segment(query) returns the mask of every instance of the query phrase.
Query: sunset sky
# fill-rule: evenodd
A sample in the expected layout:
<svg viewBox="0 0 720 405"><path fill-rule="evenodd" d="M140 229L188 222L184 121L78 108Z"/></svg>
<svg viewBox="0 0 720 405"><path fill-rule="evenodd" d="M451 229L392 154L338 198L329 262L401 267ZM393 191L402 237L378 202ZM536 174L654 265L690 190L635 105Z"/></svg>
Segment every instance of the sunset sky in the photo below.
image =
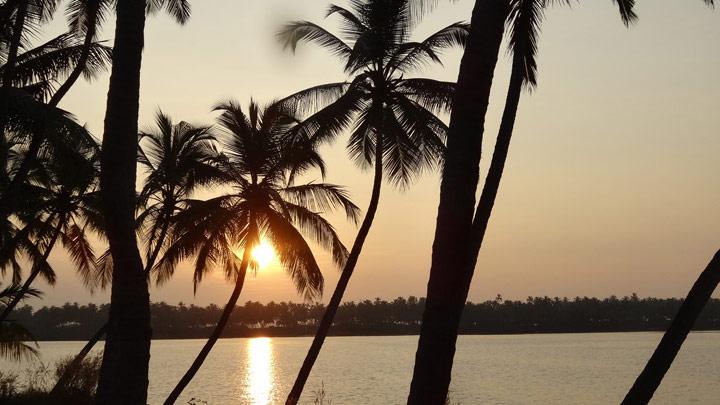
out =
<svg viewBox="0 0 720 405"><path fill-rule="evenodd" d="M720 13L704 5L702 1L638 0L639 24L625 29L611 0L584 2L548 11L541 38L539 87L531 94L523 94L509 159L468 299L478 301L496 297L523 299L528 296L604 296L637 293L641 296L683 296L720 244L720 23ZM148 19L142 75L140 126L149 127L159 106L176 120L212 124L211 105L232 96L246 105L251 97L263 103L309 86L344 79L341 66L329 52L303 45L295 56L282 52L272 35L283 21L303 18L334 28L334 19L323 21L327 0L194 0L192 19L183 28L162 14ZM345 298L349 300L425 295L439 192L439 173L427 173L405 192L384 187L379 211ZM224 304L232 288L220 273L203 281L194 297L190 269L186 263L169 284L152 290L152 301ZM60 104L101 137L109 75L90 83L79 83ZM322 150L329 169L327 181L346 186L363 211L368 203L372 177L351 164L344 149L346 138ZM108 302L108 293L88 294L63 253L51 256L59 275L56 287L39 286L47 293L42 304ZM240 301L302 301L282 271L273 265L248 280ZM416 28L417 40L452 22L469 19L474 0L445 1ZM484 162L489 159L502 108L509 72L508 56L504 51L496 72L491 109L488 113ZM422 76L451 81L456 80L460 51L444 54L445 66L427 69ZM339 274L326 254L317 255L326 276L325 300L329 297ZM346 245L352 244L356 228L335 214L331 217ZM57 34L65 28L59 15L47 35ZM112 38L113 24L106 25L102 38Z"/></svg>

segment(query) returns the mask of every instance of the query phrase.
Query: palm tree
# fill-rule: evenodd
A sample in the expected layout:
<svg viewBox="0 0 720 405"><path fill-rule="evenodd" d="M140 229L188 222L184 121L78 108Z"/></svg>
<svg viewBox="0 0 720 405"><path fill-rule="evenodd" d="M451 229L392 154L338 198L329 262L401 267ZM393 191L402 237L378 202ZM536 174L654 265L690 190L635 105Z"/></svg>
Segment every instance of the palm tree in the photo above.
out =
<svg viewBox="0 0 720 405"><path fill-rule="evenodd" d="M207 126L196 126L183 122L174 125L170 117L158 110L156 118L157 129L140 133L140 144L138 150L138 162L146 172L145 183L140 193L138 205L143 208L137 219L138 225L145 230L143 238L146 242L145 271L150 273L164 244L173 217L183 210L186 202L197 188L219 182L223 174L217 167L219 154L215 146L216 139ZM159 278L158 282L166 281Z"/></svg>
<svg viewBox="0 0 720 405"><path fill-rule="evenodd" d="M194 126L185 122L174 124L171 118L159 110L156 115L157 129L150 129L139 133L138 162L146 173L145 182L138 200L138 206L141 211L137 218L137 226L146 245L144 271L148 274L153 267L165 243L168 231L173 217L183 209L186 201L199 186L207 186L222 177L217 168L217 151L215 147L215 139L206 126ZM91 338L76 356L57 381L52 391L53 394L58 393L95 345L106 333L108 326L106 322ZM111 278L112 261L109 252L105 252L98 260L98 277L105 282Z"/></svg>
<svg viewBox="0 0 720 405"><path fill-rule="evenodd" d="M101 220L97 211L97 193L95 189L97 184L96 150L91 148L80 153L86 154L87 159L65 159L51 161L38 177L45 177L38 184L26 185L24 194L31 196L30 200L42 200L42 208L34 215L40 221L31 220L25 227L23 232L18 232L17 236L27 234L37 240L33 248L42 254L40 260L34 261L30 274L21 287L18 294L5 305L0 316L0 322L5 321L10 313L27 294L38 275L42 275L51 285L55 283L55 273L47 263L49 255L58 241L66 248L85 284L92 289L96 284L94 267L95 257L87 237L88 230L101 230ZM11 250L13 244L22 249L24 240L18 238L9 242Z"/></svg>
<svg viewBox="0 0 720 405"><path fill-rule="evenodd" d="M646 365L623 400L622 405L630 405L647 404L651 399L671 365L690 331L720 282L720 251L718 251L694 284L679 309L677 314Z"/></svg>
<svg viewBox="0 0 720 405"><path fill-rule="evenodd" d="M297 120L281 104L271 104L263 109L251 101L247 115L235 101L219 104L215 109L223 112L217 120L225 135L220 140L224 150L223 168L226 174L225 180L232 188L228 193L205 201L193 201L184 212L179 214L173 230L173 239L157 269L163 278L169 277L179 261L196 255L194 281L196 288L206 272L215 266L222 268L227 278L235 283L234 289L211 336L191 366L166 400L164 404L173 404L200 367L223 331L242 291L247 269L256 265L251 259L252 249L264 238L272 243L282 266L289 274L298 291L308 298L316 297L322 292L323 278L312 252L303 235L307 235L324 248L330 251L336 264L341 265L347 260L347 252L331 224L322 217L323 212L342 207L350 220L357 220L358 210L341 187L330 184L313 182L299 185L293 183L294 178L315 167L324 172L324 163L310 143L287 139L287 131L295 126Z"/></svg>
<svg viewBox="0 0 720 405"><path fill-rule="evenodd" d="M420 42L412 42L409 37L414 25L408 1L395 0L369 0L355 2L350 10L333 4L326 15L339 15L345 40L341 39L314 23L303 21L287 24L279 34L284 45L294 50L300 41L314 42L340 56L345 64L345 72L353 77L351 83L334 83L313 87L286 98L284 102L297 106L323 106L320 110L309 117L297 128L296 132L310 138L317 144L333 139L354 123L348 144L349 154L360 167L374 167L373 187L367 212L359 230L345 266L318 328L314 339L287 400L288 405L297 403L312 368L318 356L353 272L377 210L383 178L404 189L424 170L435 167L442 157L447 126L434 114L448 111L455 84L423 78L404 78L430 62L440 63L439 54L448 47L465 45L468 33L468 24L454 23L442 29Z"/></svg>
<svg viewBox="0 0 720 405"><path fill-rule="evenodd" d="M78 142L87 143L90 137L86 130L75 123L68 113L41 103L52 91L53 83L70 71L79 69L89 77L104 71L110 63L111 49L95 42L86 47L77 44L72 35L64 34L19 55L16 60L10 82L16 89L5 87L0 90L0 105L2 132L3 137L13 137L19 147L29 144L12 175L0 190L0 214L8 215L12 213L21 187L27 180L28 174L42 158L49 159L56 154L56 150ZM90 53L81 66L79 65L83 52ZM7 71L9 67L8 63L0 66L0 73Z"/></svg>
<svg viewBox="0 0 720 405"><path fill-rule="evenodd" d="M469 289L477 258L498 190L507 155L522 87L532 88L536 83L537 65L535 59L539 30L544 8L554 2L547 0L498 0L485 3L477 2L473 15L471 38L462 61L458 82L459 91L454 101L449 136L448 153L441 185L441 195L426 303L408 403L444 403L449 385L458 327ZM511 30L509 45L513 56L510 84L493 157L478 205L473 213L478 182L484 118L488 103L493 71L504 29L501 20L507 19ZM627 25L636 18L633 10L634 0L618 0L618 6L623 20ZM465 90L475 93L464 94ZM492 59L492 65L485 64Z"/></svg>
<svg viewBox="0 0 720 405"><path fill-rule="evenodd" d="M3 12L3 18L0 22L8 25L6 30L4 26L3 33L8 35L2 41L7 49L5 68L2 74L2 87L11 86L18 57L19 51L27 42L28 33L36 30L38 24L49 21L54 13L57 4L57 0L13 0L5 2Z"/></svg>
<svg viewBox="0 0 720 405"><path fill-rule="evenodd" d="M97 32L100 28L112 6L108 0L74 0L69 2L66 7L66 12L71 32L84 38L82 46L82 51L76 66L50 99L49 104L56 107L62 99L79 78L92 55L92 45L95 40Z"/></svg>
<svg viewBox="0 0 720 405"><path fill-rule="evenodd" d="M108 329L97 393L97 401L112 404L145 404L147 399L149 349L151 335L148 285L135 238L135 190L140 74L144 34L146 8L162 5L182 23L189 17L190 7L185 0L151 0L149 4L142 0L117 0L116 5L117 18L113 54L113 63L108 94L103 140L101 166L101 191L108 238L113 263L112 282L112 295Z"/></svg>
<svg viewBox="0 0 720 405"><path fill-rule="evenodd" d="M0 358L16 360L21 360L36 357L38 354L36 347L25 342L29 341L34 342L34 339L30 332L21 325L11 320L0 321ZM39 297L41 294L38 290L30 289L21 294L20 287L14 284L0 290L0 308L5 308L10 301L21 295L23 299L30 297Z"/></svg>

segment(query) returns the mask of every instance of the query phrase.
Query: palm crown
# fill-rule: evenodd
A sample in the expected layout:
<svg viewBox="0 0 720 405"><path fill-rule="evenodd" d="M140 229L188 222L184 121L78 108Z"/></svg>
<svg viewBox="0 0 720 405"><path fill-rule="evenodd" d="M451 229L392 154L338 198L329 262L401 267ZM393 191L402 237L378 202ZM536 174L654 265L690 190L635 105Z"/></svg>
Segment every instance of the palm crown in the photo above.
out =
<svg viewBox="0 0 720 405"><path fill-rule="evenodd" d="M449 111L455 84L428 79L403 77L430 63L440 63L441 52L452 46L464 46L468 35L468 25L463 23L451 24L420 42L411 42L410 37L414 22L409 2L401 0L355 0L350 10L333 4L328 10L327 16L337 15L341 23L342 39L316 24L306 21L292 22L283 27L278 35L285 47L294 51L299 42L313 42L329 50L344 61L346 74L354 76L350 82L334 83L317 86L289 96L283 102L306 110L319 109L296 128L295 132L318 143L330 140L355 122L348 144L349 154L360 166L367 166L380 156L380 163L387 169L385 176L395 183L405 187L423 169L434 166L443 155L446 126L435 114Z"/></svg>
<svg viewBox="0 0 720 405"><path fill-rule="evenodd" d="M214 109L221 112L218 121L223 136L219 138L224 152L220 165L224 175L224 181L231 187L229 192L205 201L189 201L187 210L177 215L173 227L173 241L158 266L160 280L170 277L177 261L196 255L194 279L196 286L213 264L221 266L229 279L237 277L243 263L235 252L243 251L244 258L263 236L273 244L282 267L289 273L298 290L309 298L317 296L322 290L323 278L313 254L303 235L307 235L321 246L331 251L335 262L341 265L347 257L347 252L331 224L321 214L328 210L341 206L349 218L355 221L359 211L341 187L324 183L308 183L295 186L293 179L313 168L323 169L322 159L308 143L287 142L287 131L297 126L297 120L280 104L272 104L262 109L252 101L246 114L237 102L230 101L219 105Z"/></svg>

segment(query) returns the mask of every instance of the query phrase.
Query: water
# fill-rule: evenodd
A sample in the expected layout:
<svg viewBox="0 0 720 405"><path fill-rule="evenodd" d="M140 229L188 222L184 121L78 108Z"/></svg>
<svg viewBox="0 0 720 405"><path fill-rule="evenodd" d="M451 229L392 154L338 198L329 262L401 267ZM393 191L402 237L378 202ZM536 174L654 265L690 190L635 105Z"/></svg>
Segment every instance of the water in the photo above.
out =
<svg viewBox="0 0 720 405"><path fill-rule="evenodd" d="M618 404L662 336L658 333L608 333L604 334L578 334L491 336L460 336L458 345L451 389L451 404ZM322 384L332 405L355 404L401 404L405 401L410 381L417 339L414 335L393 337L329 337L307 385L303 403L311 404ZM209 404L274 404L283 402L310 343L310 338L260 338L256 339L221 339L178 403L184 404L194 397ZM655 396L653 404L720 404L720 332L692 333ZM161 340L153 342L150 372L149 404L160 404L192 361L204 342L200 340ZM84 342L41 342L42 359L47 363L79 350ZM25 364L14 368L26 369L29 365Z"/></svg>

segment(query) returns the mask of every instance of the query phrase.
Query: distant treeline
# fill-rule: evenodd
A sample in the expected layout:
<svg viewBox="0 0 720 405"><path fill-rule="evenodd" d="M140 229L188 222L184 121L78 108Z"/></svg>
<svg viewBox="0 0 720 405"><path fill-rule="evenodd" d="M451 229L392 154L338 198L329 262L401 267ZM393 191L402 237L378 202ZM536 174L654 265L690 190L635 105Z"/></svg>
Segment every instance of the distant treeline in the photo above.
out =
<svg viewBox="0 0 720 405"><path fill-rule="evenodd" d="M614 296L603 299L583 297L572 298L530 297L524 301L504 300L499 296L494 300L467 304L460 329L462 334L495 334L646 331L660 331L666 328L683 300L677 299L639 298L634 294L629 297L618 298ZM398 335L418 333L424 305L424 298L410 297L387 301L379 299L344 303L339 309L331 335ZM295 336L312 335L323 312L321 304L275 303L248 302L236 308L224 333L223 337L274 336ZM89 338L107 319L108 305L90 305L66 304L61 307L44 307L34 312L30 305L17 310L13 317L27 327L38 340L83 340ZM180 305L174 306L163 302L152 304L153 338L206 338L220 316L222 308L216 305L204 307ZM720 299L712 299L695 326L695 330L720 330Z"/></svg>

